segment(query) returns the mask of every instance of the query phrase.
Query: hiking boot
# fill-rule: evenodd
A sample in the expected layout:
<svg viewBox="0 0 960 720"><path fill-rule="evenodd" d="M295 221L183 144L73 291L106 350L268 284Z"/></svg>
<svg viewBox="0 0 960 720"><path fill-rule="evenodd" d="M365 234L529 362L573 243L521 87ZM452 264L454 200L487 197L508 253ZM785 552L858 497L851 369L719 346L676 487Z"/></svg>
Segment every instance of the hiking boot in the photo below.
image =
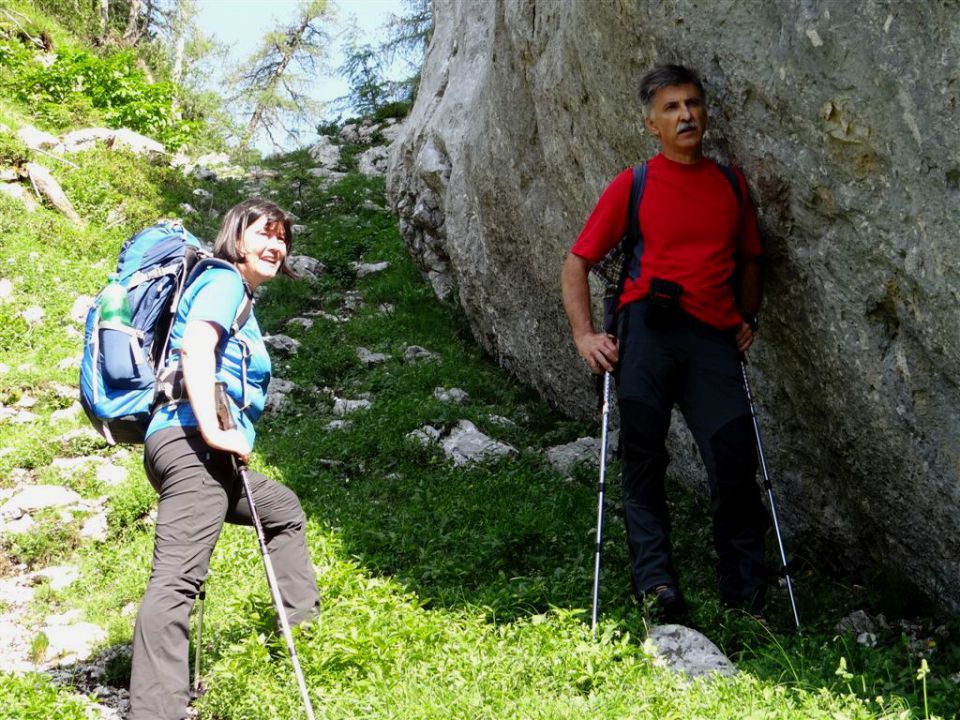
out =
<svg viewBox="0 0 960 720"><path fill-rule="evenodd" d="M653 610L664 621L668 623L679 623L685 618L688 612L688 606L682 594L675 585L662 584L645 593L652 601Z"/></svg>

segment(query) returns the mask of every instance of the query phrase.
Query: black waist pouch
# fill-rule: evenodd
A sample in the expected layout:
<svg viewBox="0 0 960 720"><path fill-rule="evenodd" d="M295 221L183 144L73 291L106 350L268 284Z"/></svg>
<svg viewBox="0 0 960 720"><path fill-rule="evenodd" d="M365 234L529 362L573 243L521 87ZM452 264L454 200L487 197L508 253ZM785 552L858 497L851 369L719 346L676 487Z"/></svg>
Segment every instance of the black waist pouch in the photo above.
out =
<svg viewBox="0 0 960 720"><path fill-rule="evenodd" d="M680 311L679 299L683 291L682 286L674 282L658 278L652 278L650 282L647 307L645 318L646 325L652 329L664 331L675 325L680 317Z"/></svg>
<svg viewBox="0 0 960 720"><path fill-rule="evenodd" d="M617 314L616 310L619 300L619 296L612 294L608 294L603 299L603 329L606 334L616 336Z"/></svg>

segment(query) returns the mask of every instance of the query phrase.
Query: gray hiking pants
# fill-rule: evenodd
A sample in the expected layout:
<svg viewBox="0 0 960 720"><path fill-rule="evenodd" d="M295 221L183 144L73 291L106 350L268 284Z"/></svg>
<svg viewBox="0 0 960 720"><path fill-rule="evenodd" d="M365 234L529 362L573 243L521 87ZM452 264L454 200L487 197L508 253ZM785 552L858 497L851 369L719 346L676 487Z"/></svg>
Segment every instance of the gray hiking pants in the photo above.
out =
<svg viewBox="0 0 960 720"><path fill-rule="evenodd" d="M152 571L134 631L130 694L131 708L129 720L179 720L185 716L189 697L189 615L207 573L210 559L224 520L236 524L253 525L240 479L236 476L229 454L209 449L196 429L167 428L148 437L143 460L149 478L159 497ZM306 519L294 491L250 470L248 474L290 624L298 624L316 615L319 594L305 539Z"/></svg>

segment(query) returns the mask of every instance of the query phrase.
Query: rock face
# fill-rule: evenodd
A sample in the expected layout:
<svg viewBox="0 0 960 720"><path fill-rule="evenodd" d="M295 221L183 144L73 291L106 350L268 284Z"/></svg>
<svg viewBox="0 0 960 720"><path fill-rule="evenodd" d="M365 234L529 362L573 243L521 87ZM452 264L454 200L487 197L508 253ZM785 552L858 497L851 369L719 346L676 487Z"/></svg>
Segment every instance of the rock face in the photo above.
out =
<svg viewBox="0 0 960 720"><path fill-rule="evenodd" d="M635 92L640 74L659 62L682 62L699 70L706 84L711 121L707 154L743 167L752 187L768 249L769 269L761 339L752 352L752 374L785 528L794 546L848 568L878 563L894 564L952 609L960 611L960 531L955 520L960 507L960 308L960 111L960 7L954 3L799 2L727 4L714 8L680 0L560 3L550 0L492 0L488 4L435 0L435 28L415 106L392 150L387 187L406 242L439 295L456 294L479 340L502 363L570 414L593 413L592 384L572 348L559 297L559 265L604 186L619 172L658 149L644 133ZM685 430L673 423L673 468L686 482L703 487L702 471Z"/></svg>

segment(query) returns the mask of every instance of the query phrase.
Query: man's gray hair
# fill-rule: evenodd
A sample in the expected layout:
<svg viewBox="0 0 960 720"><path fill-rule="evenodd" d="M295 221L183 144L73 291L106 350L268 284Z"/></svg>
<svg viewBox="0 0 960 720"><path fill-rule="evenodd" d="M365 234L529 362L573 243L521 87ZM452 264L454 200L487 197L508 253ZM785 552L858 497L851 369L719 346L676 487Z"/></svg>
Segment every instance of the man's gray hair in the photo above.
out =
<svg viewBox="0 0 960 720"><path fill-rule="evenodd" d="M653 105L653 101L657 91L665 87L692 84L699 89L702 99L706 99L705 91L701 81L695 71L680 65L662 65L654 68L645 74L640 81L640 100L644 117L649 115Z"/></svg>

